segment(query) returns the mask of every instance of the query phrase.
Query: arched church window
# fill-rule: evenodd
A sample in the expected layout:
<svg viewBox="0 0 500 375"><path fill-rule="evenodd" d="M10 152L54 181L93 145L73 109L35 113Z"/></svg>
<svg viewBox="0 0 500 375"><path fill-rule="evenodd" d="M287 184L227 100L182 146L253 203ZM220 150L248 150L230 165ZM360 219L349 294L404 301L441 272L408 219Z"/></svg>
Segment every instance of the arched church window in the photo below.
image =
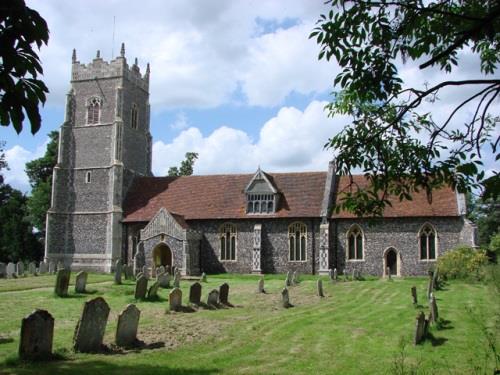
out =
<svg viewBox="0 0 500 375"><path fill-rule="evenodd" d="M436 232L434 228L429 224L425 224L421 229L419 234L420 250L420 260L431 260L436 259L437 239Z"/></svg>
<svg viewBox="0 0 500 375"><path fill-rule="evenodd" d="M288 229L289 241L289 261L306 261L307 243L307 227L304 223L300 222L295 222L290 225Z"/></svg>
<svg viewBox="0 0 500 375"><path fill-rule="evenodd" d="M93 97L88 100L87 107L87 124L97 124L100 122L101 100L101 99L97 97Z"/></svg>
<svg viewBox="0 0 500 375"><path fill-rule="evenodd" d="M350 229L347 234L348 260L363 260L363 233L361 229L358 225L353 225Z"/></svg>
<svg viewBox="0 0 500 375"><path fill-rule="evenodd" d="M220 259L224 261L236 261L236 239L237 233L235 224L229 223L224 223L220 228L219 232L220 242Z"/></svg>
<svg viewBox="0 0 500 375"><path fill-rule="evenodd" d="M137 129L138 127L138 108L136 104L134 103L132 104L131 113L131 126L133 129Z"/></svg>

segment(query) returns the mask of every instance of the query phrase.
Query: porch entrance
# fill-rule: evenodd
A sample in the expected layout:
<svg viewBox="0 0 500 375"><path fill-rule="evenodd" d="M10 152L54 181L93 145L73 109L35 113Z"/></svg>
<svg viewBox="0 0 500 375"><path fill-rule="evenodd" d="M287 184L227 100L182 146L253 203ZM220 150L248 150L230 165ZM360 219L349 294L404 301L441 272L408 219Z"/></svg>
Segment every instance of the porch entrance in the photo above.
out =
<svg viewBox="0 0 500 375"><path fill-rule="evenodd" d="M164 243L160 243L154 248L152 253L154 266L157 267L163 266L167 269L172 269L173 258L171 249L165 244Z"/></svg>

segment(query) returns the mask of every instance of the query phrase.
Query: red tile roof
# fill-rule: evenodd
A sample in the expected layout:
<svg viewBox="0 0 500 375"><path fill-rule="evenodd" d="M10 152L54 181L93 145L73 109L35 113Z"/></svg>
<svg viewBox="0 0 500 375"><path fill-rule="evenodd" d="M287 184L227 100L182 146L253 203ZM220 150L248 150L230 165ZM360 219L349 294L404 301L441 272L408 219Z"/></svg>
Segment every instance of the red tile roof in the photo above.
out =
<svg viewBox="0 0 500 375"><path fill-rule="evenodd" d="M254 175L248 174L192 176L172 177L141 177L135 179L126 197L124 204L124 222L149 222L160 208L164 207L170 212L187 220L200 219L238 219L256 217L262 218L289 217L320 217L321 207L326 177L326 172L304 172L300 173L279 173L267 174L280 192L280 201L276 214L246 214L246 198L243 191ZM432 205L428 203L425 193L414 194L413 201L405 201L393 200L393 207L386 207L384 217L458 216L456 196L452 189L445 188L434 192ZM338 214L332 213L332 218L354 218L353 213L341 212ZM339 192L346 188L349 177L341 177L338 187ZM356 183L366 184L364 176L354 176Z"/></svg>

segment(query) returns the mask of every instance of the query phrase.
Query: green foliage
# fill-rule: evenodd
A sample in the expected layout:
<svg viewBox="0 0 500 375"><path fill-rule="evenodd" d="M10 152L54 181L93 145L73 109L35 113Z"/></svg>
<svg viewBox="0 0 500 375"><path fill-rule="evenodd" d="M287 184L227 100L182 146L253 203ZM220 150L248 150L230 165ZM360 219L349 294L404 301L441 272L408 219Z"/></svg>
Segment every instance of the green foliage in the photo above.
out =
<svg viewBox="0 0 500 375"><path fill-rule="evenodd" d="M484 250L475 250L467 246L458 246L458 247L446 253L438 258L437 265L438 271L440 276L445 279L468 279L472 278L479 279L483 277L481 270L488 262L488 258Z"/></svg>
<svg viewBox="0 0 500 375"><path fill-rule="evenodd" d="M2 169L8 169L8 165L6 161L5 156L4 149L5 143L4 141L0 141L0 185L2 185L4 180L3 176L1 173Z"/></svg>
<svg viewBox="0 0 500 375"><path fill-rule="evenodd" d="M448 74L459 64L458 52L467 46L479 57L483 75L495 73L500 57L500 2L441 0L423 3L419 0L396 1L332 0L330 12L322 15L310 36L321 46L319 59L336 60L342 69L333 82L340 89L327 107L331 115L344 114L353 118L352 123L325 145L337 151L337 168L340 174L349 175L353 169L361 169L368 181L368 186L352 184L342 193L336 210L345 209L359 215L373 216L382 215L385 207L390 204L389 196L410 201L413 193L423 190L431 201L433 190L444 185L450 185L462 192L475 188L487 188L486 195L497 196L500 183L500 177L497 173L487 179L482 169L482 153L491 151L499 160L498 145L492 135L497 119L488 114L490 105L500 93L500 78L440 82L432 87L405 87L396 67L397 60L421 61L420 70L435 65ZM419 107L423 101L434 102L442 90L463 88L473 93L452 110L444 123L436 123L430 113L422 113ZM451 126L456 112L466 108L474 115L461 127Z"/></svg>
<svg viewBox="0 0 500 375"><path fill-rule="evenodd" d="M496 233L496 234L492 236L488 247L488 251L494 254L495 254L497 260L500 256L500 233Z"/></svg>
<svg viewBox="0 0 500 375"><path fill-rule="evenodd" d="M479 245L486 248L495 234L500 232L500 196L495 199L492 198L479 200L476 204L475 214L477 218L476 223L477 221L479 236Z"/></svg>
<svg viewBox="0 0 500 375"><path fill-rule="evenodd" d="M42 80L38 79L38 75L43 73L39 58L32 45L35 44L39 48L48 42L49 32L45 20L34 10L26 6L24 0L10 0L0 4L0 124L4 126L12 124L17 133L21 132L26 113L31 124L31 131L34 135L40 129L41 121L38 106L45 103L48 90Z"/></svg>
<svg viewBox="0 0 500 375"><path fill-rule="evenodd" d="M182 161L181 164L180 168L174 167L170 167L168 172L168 176L188 176L193 174L193 167L195 162L198 157L198 153L191 152L187 152L185 155L185 160Z"/></svg>

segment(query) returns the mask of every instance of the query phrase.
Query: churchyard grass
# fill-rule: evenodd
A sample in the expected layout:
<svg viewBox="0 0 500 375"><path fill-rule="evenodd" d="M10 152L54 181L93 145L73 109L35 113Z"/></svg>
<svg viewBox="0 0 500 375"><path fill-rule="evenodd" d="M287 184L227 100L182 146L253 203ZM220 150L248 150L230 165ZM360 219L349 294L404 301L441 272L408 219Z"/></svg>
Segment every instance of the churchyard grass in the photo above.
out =
<svg viewBox="0 0 500 375"><path fill-rule="evenodd" d="M60 298L53 295L54 276L31 277L18 280L0 280L0 374L49 374L65 372L73 374L169 374L331 374L397 374L396 368L418 368L417 374L460 374L483 373L480 369L494 366L493 358L484 356L489 353L482 326L490 326L499 318L500 302L485 284L453 281L436 293L441 329L431 328L432 338L417 346L412 344L416 315L420 309L412 305L411 286L416 285L421 308L428 315L428 307L425 301L427 278L396 278L392 281L373 279L362 281L331 283L327 277L323 278L325 298L316 297L316 276L301 275L301 284L290 288L290 302L295 306L288 309L281 308L280 294L286 275L265 276L265 294L256 294L259 276L242 275L208 275L208 283L202 283L202 301L206 301L207 293L225 282L230 285L229 300L235 307L193 312L168 312L168 289L160 289L158 301L134 301L134 282L124 279L122 285L113 285L113 275L89 274L88 294L75 294L73 284L69 289L69 297ZM104 297L111 309L104 341L108 345L113 343L118 314L130 303L135 303L141 311L138 335L149 347L141 350L119 350L113 347L108 354L76 354L71 351L73 333L85 301L98 296ZM17 355L21 319L37 308L47 309L55 317L54 348L61 360L33 364L19 361ZM191 281L182 280L181 285L183 305L187 305Z"/></svg>

